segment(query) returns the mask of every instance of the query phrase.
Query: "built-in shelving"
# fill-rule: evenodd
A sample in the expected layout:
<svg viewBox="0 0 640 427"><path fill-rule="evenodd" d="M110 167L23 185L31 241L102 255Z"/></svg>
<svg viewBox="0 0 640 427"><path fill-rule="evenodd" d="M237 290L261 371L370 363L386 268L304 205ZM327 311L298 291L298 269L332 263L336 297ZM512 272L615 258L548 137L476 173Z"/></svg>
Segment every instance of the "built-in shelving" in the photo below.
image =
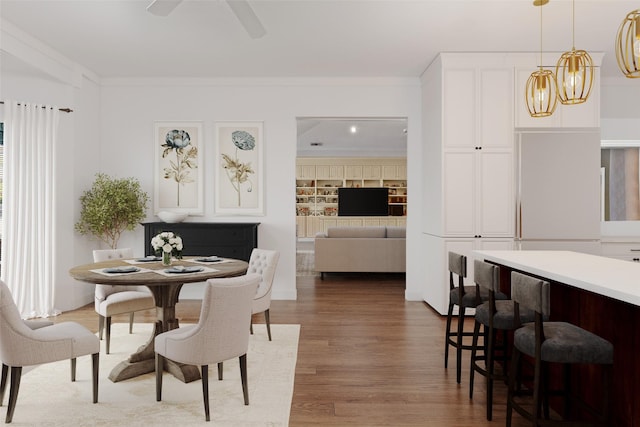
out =
<svg viewBox="0 0 640 427"><path fill-rule="evenodd" d="M296 212L298 228L297 233L298 237L313 237L318 232L326 231L327 224L346 225L356 226L371 225L405 225L407 220L393 218L407 216L407 183L406 158L298 158L296 168ZM339 187L385 187L389 189L389 217L350 217L338 218L338 191Z"/></svg>

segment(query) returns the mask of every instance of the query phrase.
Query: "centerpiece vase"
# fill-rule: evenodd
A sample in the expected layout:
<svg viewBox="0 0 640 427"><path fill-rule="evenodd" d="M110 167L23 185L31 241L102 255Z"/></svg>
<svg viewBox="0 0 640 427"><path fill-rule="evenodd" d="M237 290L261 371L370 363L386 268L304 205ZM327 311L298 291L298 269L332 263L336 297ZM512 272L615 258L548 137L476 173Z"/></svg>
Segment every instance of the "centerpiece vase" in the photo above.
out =
<svg viewBox="0 0 640 427"><path fill-rule="evenodd" d="M163 250L162 255L162 265L165 266L170 266L172 262L172 256L171 252L164 252Z"/></svg>

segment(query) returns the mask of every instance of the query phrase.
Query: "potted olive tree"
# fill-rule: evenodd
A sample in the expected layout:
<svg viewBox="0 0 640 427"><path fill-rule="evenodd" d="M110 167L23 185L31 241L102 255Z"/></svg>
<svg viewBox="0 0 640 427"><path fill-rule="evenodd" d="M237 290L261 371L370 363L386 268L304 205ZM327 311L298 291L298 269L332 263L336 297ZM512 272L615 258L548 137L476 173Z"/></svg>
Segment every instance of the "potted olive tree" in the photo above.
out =
<svg viewBox="0 0 640 427"><path fill-rule="evenodd" d="M111 249L116 249L120 236L124 230L133 230L138 223L145 218L149 195L141 189L139 181L134 178L116 179L102 173L98 173L91 189L84 192L80 198L81 204L81 213L79 221L75 225L75 230L83 235L91 235L108 245Z"/></svg>

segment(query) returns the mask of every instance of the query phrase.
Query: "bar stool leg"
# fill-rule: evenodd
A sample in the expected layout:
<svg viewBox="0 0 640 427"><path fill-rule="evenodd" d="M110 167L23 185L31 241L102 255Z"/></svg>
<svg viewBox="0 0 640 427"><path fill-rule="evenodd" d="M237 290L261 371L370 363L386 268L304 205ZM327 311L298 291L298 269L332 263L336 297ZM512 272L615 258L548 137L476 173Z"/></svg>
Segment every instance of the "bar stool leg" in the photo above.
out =
<svg viewBox="0 0 640 427"><path fill-rule="evenodd" d="M512 422L513 408L513 400L516 389L517 386L519 390L519 386L516 382L519 377L519 370L520 360L521 356L519 351L514 347L512 355L512 358L508 380L507 411L506 416L506 427L511 427Z"/></svg>
<svg viewBox="0 0 640 427"><path fill-rule="evenodd" d="M477 351L478 337L481 323L475 320L474 325L474 330L473 334L471 355L470 368L470 381L469 398L472 399L473 397L474 386L475 366L476 361L477 357Z"/></svg>
<svg viewBox="0 0 640 427"><path fill-rule="evenodd" d="M493 387L494 365L494 354L495 337L496 331L494 330L488 333L488 337L485 338L488 339L488 344L486 347L485 353L487 376L487 403L486 414L487 420L492 421L492 405Z"/></svg>
<svg viewBox="0 0 640 427"><path fill-rule="evenodd" d="M465 310L464 306L460 305L459 308L458 320L457 331L458 331L457 338L457 344L456 353L457 357L456 366L456 375L457 383L460 384L461 380L461 372L462 356L463 344L464 322L464 316Z"/></svg>
<svg viewBox="0 0 640 427"><path fill-rule="evenodd" d="M445 370L448 366L449 343L451 335L451 324L454 304L450 303L448 309L446 325L445 342L445 349L444 364Z"/></svg>

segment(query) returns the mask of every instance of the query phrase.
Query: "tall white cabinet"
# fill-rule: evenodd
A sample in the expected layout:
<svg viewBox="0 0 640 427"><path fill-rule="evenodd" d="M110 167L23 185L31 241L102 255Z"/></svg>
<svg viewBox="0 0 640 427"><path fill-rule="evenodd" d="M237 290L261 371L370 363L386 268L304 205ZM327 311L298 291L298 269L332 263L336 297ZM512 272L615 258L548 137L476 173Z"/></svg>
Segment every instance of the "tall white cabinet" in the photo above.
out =
<svg viewBox="0 0 640 427"><path fill-rule="evenodd" d="M515 223L513 139L513 68L506 63L504 55L441 54L423 75L423 129L425 140L423 165L431 172L424 173L423 239L428 274L424 300L441 314L446 313L448 303L447 252L453 250L469 257L467 282L471 283L473 278L473 264L470 253L476 249L512 249Z"/></svg>
<svg viewBox="0 0 640 427"><path fill-rule="evenodd" d="M467 284L473 284L473 251L479 249L515 249L516 205L516 156L514 152L515 131L530 128L599 128L599 110L600 88L598 70L589 100L583 106L559 106L554 115L546 119L532 119L527 112L524 96L526 80L539 64L536 55L528 53L441 53L422 75L422 106L423 156L422 184L424 192L422 199L422 245L426 267L424 300L441 314L445 314L448 306L448 277L447 252L453 251L468 255ZM602 53L592 53L596 67L601 64ZM550 54L545 63L555 63L560 54Z"/></svg>

